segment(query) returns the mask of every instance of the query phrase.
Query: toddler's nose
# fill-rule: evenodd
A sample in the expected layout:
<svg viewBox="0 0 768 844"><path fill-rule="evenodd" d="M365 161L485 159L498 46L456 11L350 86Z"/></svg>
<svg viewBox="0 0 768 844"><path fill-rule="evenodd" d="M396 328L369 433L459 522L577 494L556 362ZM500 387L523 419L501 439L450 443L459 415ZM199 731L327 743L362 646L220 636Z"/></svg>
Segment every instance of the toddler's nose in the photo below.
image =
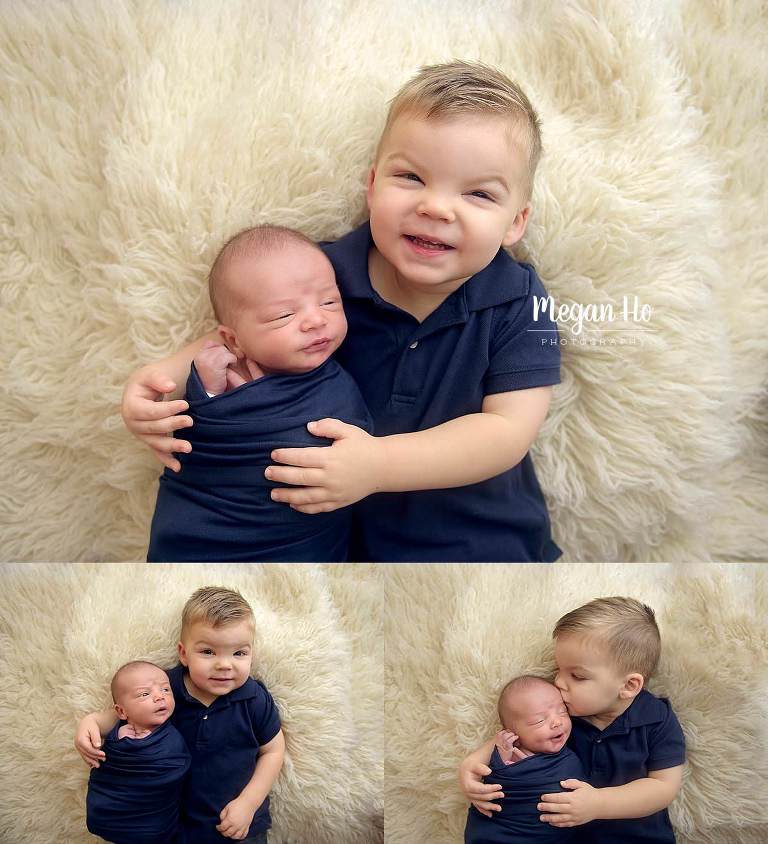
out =
<svg viewBox="0 0 768 844"><path fill-rule="evenodd" d="M435 193L431 192L426 194L422 199L418 207L418 213L424 216L428 216L448 222L453 222L455 218L454 213L446 199Z"/></svg>

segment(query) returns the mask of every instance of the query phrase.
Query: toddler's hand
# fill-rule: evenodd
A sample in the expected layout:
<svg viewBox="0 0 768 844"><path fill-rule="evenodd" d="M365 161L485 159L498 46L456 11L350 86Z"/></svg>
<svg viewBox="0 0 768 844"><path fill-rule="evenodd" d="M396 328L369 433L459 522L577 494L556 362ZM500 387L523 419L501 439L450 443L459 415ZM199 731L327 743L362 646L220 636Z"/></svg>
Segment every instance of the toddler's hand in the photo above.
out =
<svg viewBox="0 0 768 844"><path fill-rule="evenodd" d="M165 466L177 472L181 469L180 462L172 457L173 452L190 451L191 447L188 441L176 439L168 435L176 430L193 425L192 417L176 415L188 408L188 403L182 400L168 401L158 401L165 393L172 392L177 386L150 365L137 371L126 384L123 395L121 411L124 422L129 431L152 450L158 460Z"/></svg>
<svg viewBox="0 0 768 844"><path fill-rule="evenodd" d="M493 801L503 798L504 794L499 784L484 783L483 778L491 773L491 768L481 763L469 763L465 760L459 767L459 783L462 793L481 814L491 818L493 812L501 811L501 806Z"/></svg>
<svg viewBox="0 0 768 844"><path fill-rule="evenodd" d="M223 836L239 840L246 838L256 810L247 801L236 798L226 805L220 814L221 823L216 828Z"/></svg>
<svg viewBox="0 0 768 844"><path fill-rule="evenodd" d="M98 724L92 715L85 715L78 724L75 739L75 748L89 767L98 768L100 763L106 759L105 752L101 750L101 736Z"/></svg>
<svg viewBox="0 0 768 844"><path fill-rule="evenodd" d="M204 389L209 393L217 395L226 391L228 384L228 369L237 362L237 357L223 345L207 340L193 360Z"/></svg>

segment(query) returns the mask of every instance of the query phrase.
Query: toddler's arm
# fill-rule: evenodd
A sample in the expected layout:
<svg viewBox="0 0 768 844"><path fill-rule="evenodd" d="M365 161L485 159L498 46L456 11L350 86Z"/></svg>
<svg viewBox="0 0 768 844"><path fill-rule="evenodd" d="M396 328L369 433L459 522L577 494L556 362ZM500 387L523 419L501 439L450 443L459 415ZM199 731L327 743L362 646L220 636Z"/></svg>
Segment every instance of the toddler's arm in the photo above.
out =
<svg viewBox="0 0 768 844"><path fill-rule="evenodd" d="M180 471L180 462L171 456L173 452L190 451L189 442L169 436L172 432L192 425L192 419L188 416L175 415L189 408L187 402L182 400L169 401L159 400L164 394L174 393L178 385L185 382L193 359L207 341L215 342L218 336L214 331L188 345L174 355L142 367L131 374L123 392L122 407L122 417L129 431L152 450L159 461L174 471Z"/></svg>
<svg viewBox="0 0 768 844"><path fill-rule="evenodd" d="M306 513L324 512L348 505L374 492L396 492L465 486L491 478L517 465L528 451L546 417L553 387L538 387L486 396L480 413L465 415L424 431L375 438L356 427L328 419L309 424L310 433L336 440L331 448L277 449L271 457L276 462L290 465L267 467L268 478L299 487L274 489L271 497Z"/></svg>
<svg viewBox="0 0 768 844"><path fill-rule="evenodd" d="M112 728L119 719L113 709L88 714L81 719L76 730L75 747L89 767L98 768L100 763L106 758L105 754L101 749L102 739Z"/></svg>
<svg viewBox="0 0 768 844"><path fill-rule="evenodd" d="M485 816L491 817L493 811L501 811L501 806L491 801L500 799L504 797L500 784L483 783L483 777L490 775L491 770L486 763L490 758L495 745L495 739L491 739L470 754L459 765L459 782L460 788L465 797Z"/></svg>
<svg viewBox="0 0 768 844"><path fill-rule="evenodd" d="M580 780L568 780L561 782L561 787L574 790L567 792L543 795L537 809L543 813L539 819L559 828L583 824L595 819L641 818L655 813L667 807L679 792L682 781L683 764L670 768L649 772L647 777L636 780L621 786L601 788L595 788Z"/></svg>
<svg viewBox="0 0 768 844"><path fill-rule="evenodd" d="M283 734L281 729L271 741L261 746L253 776L238 797L228 803L220 814L221 823L215 827L223 836L238 839L246 836L255 813L266 798L283 765L285 743Z"/></svg>

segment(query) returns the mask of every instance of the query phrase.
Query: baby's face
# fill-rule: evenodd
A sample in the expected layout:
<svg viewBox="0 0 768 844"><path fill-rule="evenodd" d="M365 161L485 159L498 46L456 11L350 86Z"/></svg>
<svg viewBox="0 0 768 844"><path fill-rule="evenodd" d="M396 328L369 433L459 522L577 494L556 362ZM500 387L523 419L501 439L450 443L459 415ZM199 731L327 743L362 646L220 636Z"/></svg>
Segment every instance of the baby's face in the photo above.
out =
<svg viewBox="0 0 768 844"><path fill-rule="evenodd" d="M252 659L253 627L247 620L216 628L204 622L196 622L187 627L178 646L180 660L188 669L189 692L206 705L210 705L215 698L228 693L242 686L249 677Z"/></svg>
<svg viewBox="0 0 768 844"><path fill-rule="evenodd" d="M378 159L369 175L368 200L371 229L376 248L394 269L399 282L414 292L448 294L491 262L501 245L512 246L525 232L528 213L521 188L528 161L524 147L516 141L515 130L499 117L480 115L428 120L406 112L395 120L381 146Z"/></svg>
<svg viewBox="0 0 768 844"><path fill-rule="evenodd" d="M329 261L320 251L309 246L289 244L257 260L243 257L233 259L227 269L227 287L232 298L230 328L234 331L237 346L245 356L257 362L266 374L298 374L311 371L326 361L340 345L346 335L347 325L333 269Z"/></svg>
<svg viewBox="0 0 768 844"><path fill-rule="evenodd" d="M513 730L518 736L521 747L533 753L557 753L563 748L571 732L571 721L561 695L557 688L550 684L538 683L533 686L508 695L503 706L505 728Z"/></svg>
<svg viewBox="0 0 768 844"><path fill-rule="evenodd" d="M175 703L167 674L157 667L143 664L123 670L119 678L115 708L121 719L125 720L138 729L151 730L165 723L174 711Z"/></svg>

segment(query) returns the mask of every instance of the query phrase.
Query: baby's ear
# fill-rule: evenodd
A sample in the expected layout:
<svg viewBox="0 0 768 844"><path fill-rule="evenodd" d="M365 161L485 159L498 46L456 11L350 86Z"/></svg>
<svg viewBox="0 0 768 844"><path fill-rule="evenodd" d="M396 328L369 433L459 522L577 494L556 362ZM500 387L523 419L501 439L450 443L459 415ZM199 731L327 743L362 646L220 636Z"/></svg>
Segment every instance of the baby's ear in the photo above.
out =
<svg viewBox="0 0 768 844"><path fill-rule="evenodd" d="M238 344L236 334L234 330L224 325L218 325L217 331L223 343L231 353L240 359L246 356Z"/></svg>
<svg viewBox="0 0 768 844"><path fill-rule="evenodd" d="M118 716L122 720L126 720L126 714L124 708L118 704L114 704L114 708Z"/></svg>

